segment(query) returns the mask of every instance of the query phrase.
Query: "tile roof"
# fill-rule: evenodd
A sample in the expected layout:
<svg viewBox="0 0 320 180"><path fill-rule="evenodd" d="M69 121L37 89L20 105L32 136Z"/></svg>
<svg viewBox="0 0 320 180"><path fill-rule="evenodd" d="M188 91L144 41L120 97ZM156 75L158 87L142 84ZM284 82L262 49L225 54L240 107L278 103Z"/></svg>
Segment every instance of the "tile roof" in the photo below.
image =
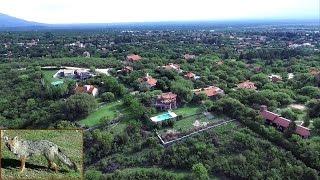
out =
<svg viewBox="0 0 320 180"><path fill-rule="evenodd" d="M267 120L271 121L271 122L276 124L285 128L289 127L291 120L285 118L275 113L268 111L266 106L261 106L260 113L264 119L265 118ZM297 125L296 132L298 134L304 137L306 137L310 136L310 129L306 127L299 125Z"/></svg>
<svg viewBox="0 0 320 180"><path fill-rule="evenodd" d="M98 89L92 85L86 85L82 86L76 85L75 89L74 89L76 93L84 93L93 94L93 91L96 89Z"/></svg>
<svg viewBox="0 0 320 180"><path fill-rule="evenodd" d="M127 60L130 61L137 62L135 61L140 61L142 59L141 56L133 54L131 54L127 56Z"/></svg>
<svg viewBox="0 0 320 180"><path fill-rule="evenodd" d="M207 87L202 89L203 88L198 89L194 89L193 92L197 95L201 93L203 93L207 95L209 97L215 96L219 94L223 94L223 90L218 87L212 86Z"/></svg>
<svg viewBox="0 0 320 180"><path fill-rule="evenodd" d="M183 76L190 79L195 78L196 75L194 73L190 72L187 73Z"/></svg>
<svg viewBox="0 0 320 180"><path fill-rule="evenodd" d="M244 82L238 84L237 87L243 89L251 89L256 90L257 88L255 85L255 83L248 80Z"/></svg>
<svg viewBox="0 0 320 180"><path fill-rule="evenodd" d="M148 85L152 87L156 85L157 81L155 78L153 78L147 74L144 78L140 78L139 81L143 83L143 82L148 84Z"/></svg>
<svg viewBox="0 0 320 180"><path fill-rule="evenodd" d="M162 93L160 96L159 94L157 98L160 99L173 99L177 97L177 95L171 92L166 92L168 93Z"/></svg>

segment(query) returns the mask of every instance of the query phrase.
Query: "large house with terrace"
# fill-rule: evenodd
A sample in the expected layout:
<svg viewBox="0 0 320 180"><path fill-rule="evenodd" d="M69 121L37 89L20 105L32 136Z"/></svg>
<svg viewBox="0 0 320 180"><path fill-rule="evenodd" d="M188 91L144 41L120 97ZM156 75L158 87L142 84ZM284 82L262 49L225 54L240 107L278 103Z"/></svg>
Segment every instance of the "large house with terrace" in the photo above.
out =
<svg viewBox="0 0 320 180"><path fill-rule="evenodd" d="M171 92L166 92L168 93L163 93L157 96L157 100L156 98L154 105L157 109L158 108L162 110L166 110L173 109L177 108L177 95Z"/></svg>
<svg viewBox="0 0 320 180"><path fill-rule="evenodd" d="M85 69L61 69L52 77L57 78L71 78L80 80L84 80L90 78L94 75L87 70Z"/></svg>
<svg viewBox="0 0 320 180"><path fill-rule="evenodd" d="M263 105L260 108L260 113L261 115L265 120L267 124L275 126L275 127L281 131L284 131L287 127L288 129L290 122L291 124L291 120L285 118L275 113L268 111L267 106ZM308 138L310 135L310 129L301 125L297 125L295 132L297 134L304 138Z"/></svg>

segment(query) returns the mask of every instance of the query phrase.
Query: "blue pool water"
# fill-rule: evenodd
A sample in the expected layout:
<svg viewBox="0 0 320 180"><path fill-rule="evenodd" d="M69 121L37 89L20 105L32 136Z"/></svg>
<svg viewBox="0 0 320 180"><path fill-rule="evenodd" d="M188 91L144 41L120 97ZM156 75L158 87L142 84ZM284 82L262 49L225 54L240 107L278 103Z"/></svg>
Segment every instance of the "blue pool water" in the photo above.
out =
<svg viewBox="0 0 320 180"><path fill-rule="evenodd" d="M155 116L151 118L152 121L157 122L166 120L176 117L177 115L172 112L169 112Z"/></svg>
<svg viewBox="0 0 320 180"><path fill-rule="evenodd" d="M155 117L158 119L156 120L161 121L172 118L172 116L168 113L164 113L166 114L162 114Z"/></svg>

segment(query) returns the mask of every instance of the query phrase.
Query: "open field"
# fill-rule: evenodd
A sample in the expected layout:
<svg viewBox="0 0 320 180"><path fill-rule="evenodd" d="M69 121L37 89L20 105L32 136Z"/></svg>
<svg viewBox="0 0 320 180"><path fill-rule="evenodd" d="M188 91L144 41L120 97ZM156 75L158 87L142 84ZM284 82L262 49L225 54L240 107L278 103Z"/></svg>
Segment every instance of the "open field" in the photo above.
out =
<svg viewBox="0 0 320 180"><path fill-rule="evenodd" d="M23 173L19 173L20 162L17 156L16 156L5 146L3 142L1 144L1 152L2 157L1 166L1 171L2 179L15 179L19 178L30 179L78 179L82 177L83 149L83 144L82 131L78 130L6 130L3 135L12 138L18 135L18 139L27 140L47 140L52 142L58 145L67 156L73 161L74 161L80 170L80 172L76 172L70 169L65 165L60 162L56 159L55 162L58 165L59 169L58 173L56 173L52 170L48 170L48 163L44 156L33 156L26 161L26 168Z"/></svg>
<svg viewBox="0 0 320 180"><path fill-rule="evenodd" d="M112 120L118 117L120 113L120 111L119 113L122 103L120 102L113 102L98 108L95 112L91 113L88 117L78 122L80 123L80 124L91 127L107 121Z"/></svg>
<svg viewBox="0 0 320 180"><path fill-rule="evenodd" d="M174 122L173 129L180 132L186 131L194 127L195 120L196 122L197 120L200 124L211 123L220 120L224 120L228 119L228 120L230 119L225 117L213 115L211 116L213 117L209 118L201 112L199 107L197 106L186 106L184 107L183 107L172 110L175 113L179 116L182 116L182 119ZM164 129L159 131L162 132L166 130ZM163 112L162 113L158 113L158 114L162 114Z"/></svg>
<svg viewBox="0 0 320 180"><path fill-rule="evenodd" d="M203 123L211 123L217 121L226 119L223 117L218 117L214 115L212 119L208 119L204 114L197 114L199 115L190 116L181 120L175 122L173 128L178 131L185 131L194 127L195 120L202 124Z"/></svg>

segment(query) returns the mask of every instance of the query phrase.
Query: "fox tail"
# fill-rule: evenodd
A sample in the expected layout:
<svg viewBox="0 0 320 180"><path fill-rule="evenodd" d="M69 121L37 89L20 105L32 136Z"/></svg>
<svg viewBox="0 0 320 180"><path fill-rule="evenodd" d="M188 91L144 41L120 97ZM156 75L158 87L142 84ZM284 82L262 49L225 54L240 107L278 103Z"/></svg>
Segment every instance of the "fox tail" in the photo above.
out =
<svg viewBox="0 0 320 180"><path fill-rule="evenodd" d="M77 166L74 162L69 159L71 158L69 158L62 152L60 148L58 148L58 151L57 156L60 161L65 164L71 169L76 170L74 171L79 171L78 167Z"/></svg>

